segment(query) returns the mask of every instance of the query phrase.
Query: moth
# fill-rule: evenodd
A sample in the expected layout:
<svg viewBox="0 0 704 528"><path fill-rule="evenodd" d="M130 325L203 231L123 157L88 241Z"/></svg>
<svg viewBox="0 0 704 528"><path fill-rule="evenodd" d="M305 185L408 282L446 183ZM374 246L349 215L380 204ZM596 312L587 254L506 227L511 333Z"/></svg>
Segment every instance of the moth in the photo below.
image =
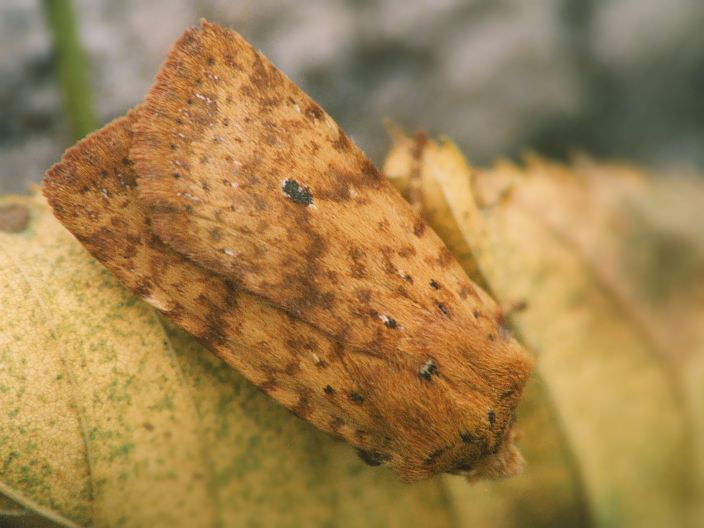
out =
<svg viewBox="0 0 704 528"><path fill-rule="evenodd" d="M405 481L415 481L445 472L481 477L509 476L521 469L522 460L513 442L514 413L532 366L532 357L512 338L499 306L467 277L446 247L323 109L234 31L203 21L200 27L187 30L173 46L143 104L79 142L45 176L43 191L59 221L119 280L284 406L324 431L353 445L368 465L388 465Z"/></svg>

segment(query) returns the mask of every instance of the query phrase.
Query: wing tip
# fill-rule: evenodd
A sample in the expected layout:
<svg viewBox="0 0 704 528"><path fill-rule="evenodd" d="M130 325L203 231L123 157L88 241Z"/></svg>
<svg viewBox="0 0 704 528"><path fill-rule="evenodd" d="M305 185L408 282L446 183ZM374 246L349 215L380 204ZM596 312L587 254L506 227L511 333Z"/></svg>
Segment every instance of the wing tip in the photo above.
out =
<svg viewBox="0 0 704 528"><path fill-rule="evenodd" d="M150 205L165 201L171 203L173 199L176 180L188 171L187 162L178 158L206 131L207 125L217 117L217 97L222 89L222 77L226 75L217 69L226 65L214 63L216 57L225 56L231 58L251 48L237 32L202 18L199 26L190 27L174 42L155 77L154 82L146 95L140 115L133 127L135 138L129 154L140 177L138 185L141 198ZM179 166L176 161L185 163Z"/></svg>
<svg viewBox="0 0 704 528"><path fill-rule="evenodd" d="M481 460L468 476L468 481L473 482L484 479L491 480L497 480L504 479L519 475L525 470L526 462L515 442L518 435L512 427L506 435L499 450L494 454L488 456Z"/></svg>
<svg viewBox="0 0 704 528"><path fill-rule="evenodd" d="M74 209L79 206L81 202L77 197L80 189L93 183L107 154L114 152L115 143L122 134L130 134L130 129L138 113L139 107L135 107L122 116L115 118L101 128L89 134L65 151L60 161L54 164L45 172L41 187L41 191L50 206L55 217L64 223L69 217L68 211Z"/></svg>

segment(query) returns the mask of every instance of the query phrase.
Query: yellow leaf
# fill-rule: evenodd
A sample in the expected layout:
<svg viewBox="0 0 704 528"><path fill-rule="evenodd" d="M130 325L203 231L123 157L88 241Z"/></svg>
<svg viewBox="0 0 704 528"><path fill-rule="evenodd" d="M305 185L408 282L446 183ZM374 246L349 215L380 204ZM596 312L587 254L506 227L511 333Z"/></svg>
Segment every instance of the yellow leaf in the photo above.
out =
<svg viewBox="0 0 704 528"><path fill-rule="evenodd" d="M454 173L468 169L462 158L446 156L429 141L424 134L419 134L414 138L406 136L398 129L391 127L390 131L394 144L384 163L384 173L404 197L414 205L416 212L424 218L452 251L454 255L474 282L485 288L486 284L481 274L471 249L450 212L443 195L443 190L439 183L437 173Z"/></svg>
<svg viewBox="0 0 704 528"><path fill-rule="evenodd" d="M384 469L365 467L348 446L337 442L288 413L187 336L163 324L151 309L123 288L55 220L38 195L27 198L6 197L0 203L24 207L31 215L24 230L0 231L0 295L6 308L0 321L0 457L4 464L0 479L0 492L28 511L64 526L237 526L242 525L285 526L331 525L340 526L447 526L452 523L444 488L438 480L407 487Z"/></svg>
<svg viewBox="0 0 704 528"><path fill-rule="evenodd" d="M701 449L701 412L694 409L701 404L701 334L691 330L686 338L692 350L688 366L698 363L697 383L682 381L687 374L674 368L654 336L653 320L670 315L654 303L651 311L642 308L637 294L651 286L655 274L675 273L676 267L665 260L647 277L635 277L626 247L633 242L624 238L618 223L628 221L633 228L648 227L628 206L644 214L652 209L661 193L643 188L653 184L662 192L670 183L655 184L630 168L592 165L574 169L532 158L525 169L506 162L484 171L471 171L454 145L445 141L427 143L433 157L452 170L423 170L443 191L436 208L444 209L452 218L493 294L507 307L524 300L528 307L511 318L524 341L538 356L538 374L545 381L542 406L553 405L555 422L561 426L575 461L595 523L600 526L666 526L697 522L691 513L693 484L701 477L701 466L694 472L695 449ZM688 328L700 327L701 315L693 319L694 303L689 301ZM554 499L538 478L531 485L545 492L542 501ZM672 305L688 294L670 291ZM519 426L530 428L530 419L519 414ZM672 218L672 211L659 215L664 223ZM533 510L544 508L545 501L531 504ZM529 466L545 462L527 457ZM629 287L621 286L627 276L632 282ZM532 441L526 433L523 443Z"/></svg>
<svg viewBox="0 0 704 528"><path fill-rule="evenodd" d="M486 526L499 527L522 526L589 526L589 510L583 496L582 483L574 457L551 403L545 384L538 372L526 387L518 413L518 427L522 434L519 445L529 463L523 474L505 481L476 483L472 487L449 476L445 482L463 526ZM394 144L385 161L384 173L408 199L411 178L416 178L419 189L420 212L458 257L465 270L476 283L488 287L470 247L449 207L439 180L445 172L469 179L472 171L460 154L440 147L435 141L424 141L421 154L418 153L418 142L393 130Z"/></svg>

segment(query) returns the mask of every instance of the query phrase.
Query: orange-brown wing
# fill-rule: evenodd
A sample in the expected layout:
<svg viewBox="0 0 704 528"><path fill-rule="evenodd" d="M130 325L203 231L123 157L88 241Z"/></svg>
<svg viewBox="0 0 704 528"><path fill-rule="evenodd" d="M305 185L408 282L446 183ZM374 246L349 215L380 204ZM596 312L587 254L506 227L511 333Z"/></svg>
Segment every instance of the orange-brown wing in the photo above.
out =
<svg viewBox="0 0 704 528"><path fill-rule="evenodd" d="M171 247L209 269L237 281L247 289L342 340L373 351L394 350L404 334L412 334L437 321L459 319L466 325L477 326L474 309L493 319L495 306L481 296L440 240L418 217L330 117L316 104L236 33L205 22L200 30L189 30L173 47L146 101L143 117L137 121L134 147L130 154L140 175L139 192L150 209L154 231ZM479 349L484 344L468 336L467 346Z"/></svg>
<svg viewBox="0 0 704 528"><path fill-rule="evenodd" d="M204 22L202 30L189 30L175 45L144 108L78 144L47 176L45 191L59 219L120 279L285 405L323 429L339 435L369 454L369 462L387 462L405 479L411 480L489 460L505 439L532 360L504 329L496 304L470 282L433 232L425 227L325 113L235 34Z"/></svg>
<svg viewBox="0 0 704 528"><path fill-rule="evenodd" d="M128 158L136 112L115 121L67 151L62 161L48 171L43 190L57 217L99 261L133 291L194 336L282 404L320 428L357 446L368 463L387 463L407 481L426 477L453 466L443 459L427 463L428 454L446 443L447 423L453 424L449 433L454 437L460 432L473 435L478 443L461 445L451 453L462 460L480 460L492 444L484 443L472 423L466 408L476 404L472 399L459 403L443 383L427 384L413 371L393 365L337 341L307 323L289 315L224 278L201 267L168 247L151 232L151 223L136 191L138 176Z"/></svg>
<svg viewBox="0 0 704 528"><path fill-rule="evenodd" d="M488 443L473 424L472 410L478 403L470 398L460 402L444 382L428 384L413 371L389 364L358 349L343 345L318 329L283 312L218 275L208 271L169 248L151 232L151 224L136 190L138 177L128 158L136 112L132 111L68 150L62 161L47 172L43 190L58 219L82 242L83 246L127 286L206 345L269 394L303 418L359 448L364 459L371 464L388 463L405 480L416 480L457 466L456 461L481 461L497 444ZM453 449L447 449L444 458L428 458L447 444L447 435L463 440Z"/></svg>
<svg viewBox="0 0 704 528"><path fill-rule="evenodd" d="M377 438L366 405L349 405L361 391L344 367L340 345L306 323L292 318L222 278L202 268L165 246L150 230L150 224L136 191L137 176L128 158L132 135L130 130L136 115L134 111L90 136L68 151L61 162L48 170L43 189L56 216L98 260L128 287L209 347L228 363L283 404L322 429L345 438L361 449L372 449ZM363 377L365 369L379 369L379 361L372 358L360 358L355 364Z"/></svg>
<svg viewBox="0 0 704 528"><path fill-rule="evenodd" d="M187 31L172 48L135 126L135 139L130 154L139 175L139 193L149 210L154 232L171 248L343 343L382 360L388 372L392 369L416 374L414 382L403 390L393 386L379 418L405 426L414 450L444 443L432 460L449 457L465 430L492 449L501 444L531 366L531 359L506 331L496 304L469 280L447 249L324 111L236 33L204 21L201 28ZM382 383L380 375L363 381L369 392ZM354 372L355 358L349 358L348 368ZM459 423L450 423L459 414Z"/></svg>

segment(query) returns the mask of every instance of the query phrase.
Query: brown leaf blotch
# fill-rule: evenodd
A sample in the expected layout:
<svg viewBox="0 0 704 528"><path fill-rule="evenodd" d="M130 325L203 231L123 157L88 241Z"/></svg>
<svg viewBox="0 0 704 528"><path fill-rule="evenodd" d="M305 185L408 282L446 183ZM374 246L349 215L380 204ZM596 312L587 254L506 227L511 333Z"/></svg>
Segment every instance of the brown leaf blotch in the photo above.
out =
<svg viewBox="0 0 704 528"><path fill-rule="evenodd" d="M22 205L16 204L11 204L9 205L0 206L0 231L11 233L18 233L24 231L29 224L30 216L28 208Z"/></svg>

